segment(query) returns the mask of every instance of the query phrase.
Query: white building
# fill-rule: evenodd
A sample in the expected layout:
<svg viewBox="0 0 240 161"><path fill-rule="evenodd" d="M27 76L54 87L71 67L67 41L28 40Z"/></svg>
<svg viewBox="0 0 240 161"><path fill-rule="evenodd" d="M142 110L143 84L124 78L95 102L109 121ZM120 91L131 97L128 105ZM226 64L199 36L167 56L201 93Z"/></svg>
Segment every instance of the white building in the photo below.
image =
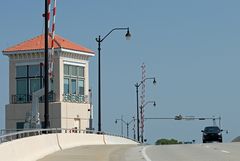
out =
<svg viewBox="0 0 240 161"><path fill-rule="evenodd" d="M54 64L53 77L53 82L51 82L51 91L49 94L49 108L50 128L76 128L85 130L85 129L89 128L90 116L89 91L89 58L95 55L94 52L80 45L78 45L66 39L56 35L54 43L54 56L52 60ZM31 111L32 93L40 89L44 86L44 34L3 50L3 54L9 57L9 104L6 105L6 129L19 129L23 128L26 116L26 113ZM40 117L42 124L44 120L44 98L40 97ZM49 34L49 42L51 42L51 37Z"/></svg>

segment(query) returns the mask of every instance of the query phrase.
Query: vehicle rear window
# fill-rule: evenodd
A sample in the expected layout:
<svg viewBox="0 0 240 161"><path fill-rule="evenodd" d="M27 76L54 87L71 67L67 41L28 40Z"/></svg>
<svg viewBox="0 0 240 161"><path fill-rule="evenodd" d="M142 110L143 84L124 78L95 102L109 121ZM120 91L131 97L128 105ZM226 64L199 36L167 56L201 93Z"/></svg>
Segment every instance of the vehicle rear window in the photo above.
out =
<svg viewBox="0 0 240 161"><path fill-rule="evenodd" d="M219 133L220 131L221 130L217 127L206 127L204 130L205 132L210 133Z"/></svg>

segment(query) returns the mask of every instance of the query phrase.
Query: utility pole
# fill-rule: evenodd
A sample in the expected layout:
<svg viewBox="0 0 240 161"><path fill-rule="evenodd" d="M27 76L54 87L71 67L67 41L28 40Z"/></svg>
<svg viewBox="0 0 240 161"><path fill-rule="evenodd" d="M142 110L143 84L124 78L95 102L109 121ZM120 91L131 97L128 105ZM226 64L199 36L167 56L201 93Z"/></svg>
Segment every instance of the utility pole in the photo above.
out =
<svg viewBox="0 0 240 161"><path fill-rule="evenodd" d="M44 99L45 103L44 106L45 104L45 112L44 117L45 121L44 128L47 129L50 127L49 116L49 102L48 98L49 84L48 67L48 42L49 28L48 23L49 25L49 20L50 14L49 12L50 0L45 0L45 12L44 16L45 20L45 65L44 63L45 69L45 77L44 81L45 95Z"/></svg>

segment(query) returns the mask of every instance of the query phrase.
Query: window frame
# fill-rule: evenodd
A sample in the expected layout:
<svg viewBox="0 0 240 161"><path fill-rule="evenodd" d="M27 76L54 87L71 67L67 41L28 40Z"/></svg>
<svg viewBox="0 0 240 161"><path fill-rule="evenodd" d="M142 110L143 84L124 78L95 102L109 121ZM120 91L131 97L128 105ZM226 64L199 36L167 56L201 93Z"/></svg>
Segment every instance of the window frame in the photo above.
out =
<svg viewBox="0 0 240 161"><path fill-rule="evenodd" d="M68 94L65 90L65 87L64 88L64 92L63 92L66 96L66 94L73 95L79 95L80 97L79 85L79 81L83 81L83 95L80 96L84 96L85 94L85 66L74 65L70 64L65 64L64 62L63 66L64 64L63 70L67 69L69 70L68 73L70 75L67 75L67 72L64 71L63 74L64 72L64 80L67 79L69 80L69 87ZM76 93L73 93L72 84L72 80L75 80L76 82ZM76 75L73 74L73 69L76 68L76 73L75 73ZM81 73L84 75L80 76L80 70L84 71ZM65 68L65 66L68 66L68 68ZM65 83L63 84L65 85Z"/></svg>
<svg viewBox="0 0 240 161"><path fill-rule="evenodd" d="M25 94L26 95L28 99L29 97L27 96L32 95L31 88L31 80L35 79L39 79L39 88L40 90L43 86L44 79L42 71L44 71L44 65L43 67L42 63L38 63L40 64L28 64L20 65L16 65L15 69L16 71L15 75L16 91L16 95L18 95L17 90L18 92L18 86L17 81L22 79L26 79L27 80L26 83L26 85L27 83L26 88L27 86ZM26 75L24 76L18 75L17 67L18 68L20 67L25 67L26 73ZM33 66L38 66L39 68L39 70L38 70L36 75L30 75L30 68Z"/></svg>

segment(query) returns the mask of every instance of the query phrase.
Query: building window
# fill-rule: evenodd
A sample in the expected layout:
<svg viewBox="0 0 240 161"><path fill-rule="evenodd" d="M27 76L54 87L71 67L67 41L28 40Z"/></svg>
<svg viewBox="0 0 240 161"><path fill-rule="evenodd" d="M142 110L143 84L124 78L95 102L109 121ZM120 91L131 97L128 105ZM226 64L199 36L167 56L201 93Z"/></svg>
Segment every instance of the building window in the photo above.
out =
<svg viewBox="0 0 240 161"><path fill-rule="evenodd" d="M77 76L77 68L78 70L77 66L71 66L72 71L71 69L72 73L71 75L73 76Z"/></svg>
<svg viewBox="0 0 240 161"><path fill-rule="evenodd" d="M64 65L64 75L69 75L69 65Z"/></svg>
<svg viewBox="0 0 240 161"><path fill-rule="evenodd" d="M27 77L27 66L17 66L16 69L16 75L17 79L19 77Z"/></svg>
<svg viewBox="0 0 240 161"><path fill-rule="evenodd" d="M84 95L84 81L83 80L79 80L78 83L78 91L79 95Z"/></svg>
<svg viewBox="0 0 240 161"><path fill-rule="evenodd" d="M84 76L84 68L82 67L78 67L78 76L83 78Z"/></svg>
<svg viewBox="0 0 240 161"><path fill-rule="evenodd" d="M65 78L64 81L64 94L69 94L69 79Z"/></svg>
<svg viewBox="0 0 240 161"><path fill-rule="evenodd" d="M76 86L76 80L75 79L71 79L71 94L76 94L77 91Z"/></svg>
<svg viewBox="0 0 240 161"><path fill-rule="evenodd" d="M17 79L17 89L16 93L19 94L27 94L27 79Z"/></svg>
<svg viewBox="0 0 240 161"><path fill-rule="evenodd" d="M30 65L16 66L16 96L15 101L24 103L26 102L30 102L32 93L42 88L43 84L43 76L42 74L43 68L40 64L38 65Z"/></svg>
<svg viewBox="0 0 240 161"><path fill-rule="evenodd" d="M27 67L29 67L29 77L39 77L40 75L40 66L38 65L32 65Z"/></svg>
<svg viewBox="0 0 240 161"><path fill-rule="evenodd" d="M21 130L24 129L24 122L16 122L16 128L17 130Z"/></svg>
<svg viewBox="0 0 240 161"><path fill-rule="evenodd" d="M40 89L40 78L30 78L30 94L31 94L36 91Z"/></svg>
<svg viewBox="0 0 240 161"><path fill-rule="evenodd" d="M84 67L80 66L76 66L72 65L64 64L64 100L67 101L80 102L84 101L84 94L85 96L84 89Z"/></svg>

